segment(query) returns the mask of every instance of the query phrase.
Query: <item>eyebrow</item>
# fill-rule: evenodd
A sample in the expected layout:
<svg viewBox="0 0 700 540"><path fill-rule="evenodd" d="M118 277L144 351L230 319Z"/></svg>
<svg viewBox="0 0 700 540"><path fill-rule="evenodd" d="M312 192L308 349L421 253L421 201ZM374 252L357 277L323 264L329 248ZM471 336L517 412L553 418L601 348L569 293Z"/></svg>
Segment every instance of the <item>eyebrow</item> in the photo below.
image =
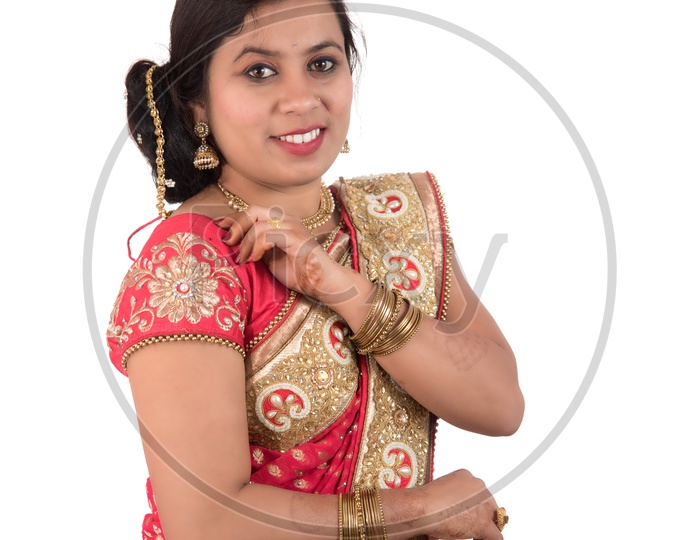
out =
<svg viewBox="0 0 700 540"><path fill-rule="evenodd" d="M264 56L276 58L282 55L278 51L274 51L260 47L254 46L246 46L234 60L236 62L246 55L253 54L258 54ZM306 50L304 54L312 54L327 48L334 48L344 54L344 49L336 42L332 40L326 40L315 45Z"/></svg>

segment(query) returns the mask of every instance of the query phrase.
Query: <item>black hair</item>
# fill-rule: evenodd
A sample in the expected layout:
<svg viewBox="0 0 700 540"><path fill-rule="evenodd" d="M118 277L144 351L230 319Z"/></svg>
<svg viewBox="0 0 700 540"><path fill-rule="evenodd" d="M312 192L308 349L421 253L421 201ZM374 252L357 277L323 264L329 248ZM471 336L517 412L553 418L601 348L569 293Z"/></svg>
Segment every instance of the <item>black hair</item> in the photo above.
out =
<svg viewBox="0 0 700 540"><path fill-rule="evenodd" d="M165 200L169 203L179 203L195 195L205 187L218 181L222 166L208 170L197 170L193 164L194 151L202 141L195 136L192 103L205 103L208 81L208 70L212 56L225 37L240 33L247 14L271 0L176 0L170 26L171 37L169 62L156 68L153 74L153 93L162 123L165 140L165 178L175 181L175 185L166 189ZM156 140L153 122L147 105L145 75L154 62L142 59L131 66L126 77L128 123L132 138L137 141L139 149L151 166L154 182L157 177L156 166ZM352 73L358 64L358 54L354 38L355 27L349 17L347 7L343 0L328 0L337 14L344 40L345 53ZM216 142L211 135L207 142L216 149ZM315 6L308 6L299 10L311 9Z"/></svg>

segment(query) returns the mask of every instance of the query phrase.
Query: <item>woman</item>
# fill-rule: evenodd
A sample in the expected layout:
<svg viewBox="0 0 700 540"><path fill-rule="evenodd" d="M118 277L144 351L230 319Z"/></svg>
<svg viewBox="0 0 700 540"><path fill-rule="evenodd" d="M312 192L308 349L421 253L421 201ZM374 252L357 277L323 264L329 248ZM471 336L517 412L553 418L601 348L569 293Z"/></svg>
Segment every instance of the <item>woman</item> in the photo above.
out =
<svg viewBox="0 0 700 540"><path fill-rule="evenodd" d="M340 181L326 189L320 179L347 144L356 51L344 3L314 0L254 1L177 0L171 24L171 60L165 67L139 61L126 76L131 133L153 168L157 180L158 208L163 218L124 280L111 317L108 338L112 362L129 376L150 475L148 488L151 511L144 520L144 538L188 539L201 538L417 537L500 539L505 517L481 482L464 469L432 481L432 456L437 416L467 431L506 436L518 428L523 410L514 357L498 327L466 283L454 258L441 198L432 175L387 175ZM164 210L163 200L182 203L172 215Z"/></svg>

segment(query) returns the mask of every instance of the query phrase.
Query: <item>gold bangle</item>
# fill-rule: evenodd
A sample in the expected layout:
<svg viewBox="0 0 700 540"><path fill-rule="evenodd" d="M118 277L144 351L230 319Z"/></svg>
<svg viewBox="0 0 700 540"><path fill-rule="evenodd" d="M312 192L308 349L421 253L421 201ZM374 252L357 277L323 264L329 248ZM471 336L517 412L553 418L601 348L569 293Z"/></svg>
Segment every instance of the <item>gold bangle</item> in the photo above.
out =
<svg viewBox="0 0 700 540"><path fill-rule="evenodd" d="M392 295L386 287L382 286L382 294L376 315L372 321L372 325L368 330L364 339L358 340L357 344L358 352L365 354L370 351L371 346L377 339L382 332L384 328L391 316L392 311L391 300Z"/></svg>
<svg viewBox="0 0 700 540"><path fill-rule="evenodd" d="M386 340L377 349L377 354L389 354L389 351L393 352L405 344L416 332L422 320L422 312L414 306L410 306L404 318L396 327L394 332L390 333Z"/></svg>
<svg viewBox="0 0 700 540"><path fill-rule="evenodd" d="M391 333L390 332L385 341L375 348L373 352L377 356L387 355L396 351L402 347L414 336L421 324L423 317L423 312L414 306L410 305L408 311L404 317Z"/></svg>
<svg viewBox="0 0 700 540"><path fill-rule="evenodd" d="M356 517L356 512L354 506L354 498L349 494L342 494L344 510L343 523L344 521L344 538L348 540L358 540Z"/></svg>
<svg viewBox="0 0 700 540"><path fill-rule="evenodd" d="M343 507L343 494L340 494L338 498L338 528L339 540L344 540L344 530Z"/></svg>
<svg viewBox="0 0 700 540"><path fill-rule="evenodd" d="M341 519L342 523L341 529L342 531L341 536L346 540L350 540L351 536L350 531L350 522L349 524L350 516L347 498L347 494L340 494L340 503L342 515Z"/></svg>
<svg viewBox="0 0 700 540"><path fill-rule="evenodd" d="M370 350L370 346L375 342L386 326L392 315L392 309L391 302L392 294L383 284L377 284L378 289L371 309L358 331L350 338L360 353L364 354Z"/></svg>
<svg viewBox="0 0 700 540"><path fill-rule="evenodd" d="M373 533L374 523L373 514L369 505L368 497L369 491L368 489L362 489L358 491L364 521L365 529L366 536L368 540L373 540L374 536Z"/></svg>
<svg viewBox="0 0 700 540"><path fill-rule="evenodd" d="M361 499L361 489L355 489L354 492L355 509L357 518L359 537L360 540L367 540L366 527L366 522L362 504Z"/></svg>
<svg viewBox="0 0 700 540"><path fill-rule="evenodd" d="M377 530L379 525L377 513L373 503L373 496L374 489L366 489L361 492L362 498L363 511L366 517L366 527L368 540L375 540L377 537Z"/></svg>
<svg viewBox="0 0 700 540"><path fill-rule="evenodd" d="M372 343L367 348L367 350L359 351L363 354L367 352L373 352L386 338L389 333L395 325L403 305L403 296L397 289L392 289L391 291L394 303L390 317L383 326L383 328L380 333Z"/></svg>
<svg viewBox="0 0 700 540"><path fill-rule="evenodd" d="M359 490L360 498L360 503L363 515L366 535L367 540L387 540L387 533L378 488L373 488Z"/></svg>
<svg viewBox="0 0 700 540"><path fill-rule="evenodd" d="M366 339L366 334L373 322L375 312L376 312L383 293L383 288L381 284L377 284L377 286L370 310L364 320L360 327L350 338L353 343Z"/></svg>
<svg viewBox="0 0 700 540"><path fill-rule="evenodd" d="M382 503L381 502L380 491L377 487L375 490L375 498L379 513L379 519L381 527L381 536L382 540L388 540L388 536L387 531L383 509Z"/></svg>
<svg viewBox="0 0 700 540"><path fill-rule="evenodd" d="M344 538L348 540L361 540L360 530L358 520L358 514L354 494L344 494L344 500L345 506L344 519L345 523Z"/></svg>

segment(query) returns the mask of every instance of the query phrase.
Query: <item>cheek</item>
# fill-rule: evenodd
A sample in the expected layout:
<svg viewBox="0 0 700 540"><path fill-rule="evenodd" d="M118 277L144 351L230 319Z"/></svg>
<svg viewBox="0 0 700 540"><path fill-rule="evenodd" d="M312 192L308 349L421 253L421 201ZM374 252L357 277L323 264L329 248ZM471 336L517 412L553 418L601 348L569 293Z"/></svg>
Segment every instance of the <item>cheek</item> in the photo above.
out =
<svg viewBox="0 0 700 540"><path fill-rule="evenodd" d="M352 78L349 77L348 80L338 84L332 93L333 106L335 107L337 112L343 112L349 117L351 109L354 89Z"/></svg>
<svg viewBox="0 0 700 540"><path fill-rule="evenodd" d="M254 107L225 104L226 105L212 108L212 123L218 131L232 131L237 132L241 129L249 129L260 125L263 117L262 113ZM245 103L238 100L233 103Z"/></svg>
<svg viewBox="0 0 700 540"><path fill-rule="evenodd" d="M217 140L235 138L252 129L261 127L266 116L265 109L262 103L256 103L255 99L243 92L237 91L222 91L211 97L209 104L209 113L212 129L216 134Z"/></svg>

